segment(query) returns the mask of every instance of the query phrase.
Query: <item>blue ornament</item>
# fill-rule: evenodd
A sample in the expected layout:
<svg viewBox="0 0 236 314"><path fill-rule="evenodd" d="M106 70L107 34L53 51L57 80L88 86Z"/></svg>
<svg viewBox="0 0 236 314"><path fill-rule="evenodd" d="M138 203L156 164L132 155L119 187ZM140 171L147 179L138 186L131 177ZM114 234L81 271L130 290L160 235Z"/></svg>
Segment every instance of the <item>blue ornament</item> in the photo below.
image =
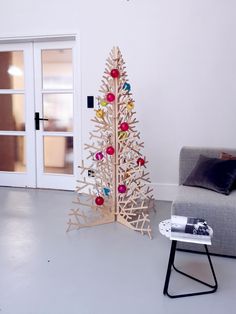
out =
<svg viewBox="0 0 236 314"><path fill-rule="evenodd" d="M110 189L105 187L104 189L103 187L103 192L105 196L109 196L110 194Z"/></svg>
<svg viewBox="0 0 236 314"><path fill-rule="evenodd" d="M123 89L129 92L131 89L131 85L129 83L125 82L123 86Z"/></svg>

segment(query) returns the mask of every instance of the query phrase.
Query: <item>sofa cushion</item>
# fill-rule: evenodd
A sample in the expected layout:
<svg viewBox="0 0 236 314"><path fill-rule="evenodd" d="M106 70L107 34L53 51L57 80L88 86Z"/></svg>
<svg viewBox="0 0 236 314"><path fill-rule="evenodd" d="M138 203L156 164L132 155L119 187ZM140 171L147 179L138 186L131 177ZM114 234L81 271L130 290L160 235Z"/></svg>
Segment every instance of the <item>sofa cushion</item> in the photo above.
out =
<svg viewBox="0 0 236 314"><path fill-rule="evenodd" d="M189 175L195 166L201 154L208 157L213 158L219 158L221 152L224 152L234 156L236 156L236 149L231 149L223 147L218 148L200 147L190 147L186 146L181 148L179 162L179 185L182 185L183 183Z"/></svg>
<svg viewBox="0 0 236 314"><path fill-rule="evenodd" d="M201 187L215 191L224 194L228 195L230 192L236 179L236 160L223 160L216 158L211 158L201 155L200 156L196 165L190 174L185 181L184 185L190 186Z"/></svg>

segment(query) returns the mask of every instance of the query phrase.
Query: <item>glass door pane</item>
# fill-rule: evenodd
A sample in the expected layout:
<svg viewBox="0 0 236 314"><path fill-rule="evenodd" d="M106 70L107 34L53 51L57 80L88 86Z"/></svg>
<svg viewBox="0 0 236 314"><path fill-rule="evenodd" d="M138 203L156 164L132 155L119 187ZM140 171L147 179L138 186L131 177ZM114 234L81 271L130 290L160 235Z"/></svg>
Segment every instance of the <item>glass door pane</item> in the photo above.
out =
<svg viewBox="0 0 236 314"><path fill-rule="evenodd" d="M44 130L47 131L62 132L73 131L73 93L66 94L60 93L62 94L43 94L43 117L49 120L43 122Z"/></svg>
<svg viewBox="0 0 236 314"><path fill-rule="evenodd" d="M23 89L24 87L24 52L22 51L0 51L0 66L1 64L0 71L0 89Z"/></svg>
<svg viewBox="0 0 236 314"><path fill-rule="evenodd" d="M9 131L25 131L25 112L24 95L22 94L0 94L0 130Z"/></svg>
<svg viewBox="0 0 236 314"><path fill-rule="evenodd" d="M67 49L42 49L41 53L42 73L42 108L43 118L48 120L43 121L43 130L49 132L53 135L57 132L63 132L63 136L44 136L43 144L44 148L44 173L73 174L73 169L71 162L73 163L73 144L68 147L69 143L73 143L73 138L67 136L73 129L73 76L72 49ZM69 155L72 160L68 162Z"/></svg>
<svg viewBox="0 0 236 314"><path fill-rule="evenodd" d="M58 136L44 136L44 172L47 173L69 174L73 174L73 137L69 136L68 137Z"/></svg>
<svg viewBox="0 0 236 314"><path fill-rule="evenodd" d="M16 51L12 51L0 51L0 126L0 131L6 131L0 134L0 171L19 172L26 172L25 145L25 123L24 100L24 50ZM7 88L7 93L4 92ZM14 132L16 131L23 131L21 132Z"/></svg>
<svg viewBox="0 0 236 314"><path fill-rule="evenodd" d="M0 171L15 172L26 172L26 156L25 151L26 147L25 136L0 135L0 147L5 149L0 149Z"/></svg>
<svg viewBox="0 0 236 314"><path fill-rule="evenodd" d="M42 81L44 90L48 90L53 89L53 90L68 89L73 89L73 74L72 53L72 49L44 49L41 54L42 64Z"/></svg>

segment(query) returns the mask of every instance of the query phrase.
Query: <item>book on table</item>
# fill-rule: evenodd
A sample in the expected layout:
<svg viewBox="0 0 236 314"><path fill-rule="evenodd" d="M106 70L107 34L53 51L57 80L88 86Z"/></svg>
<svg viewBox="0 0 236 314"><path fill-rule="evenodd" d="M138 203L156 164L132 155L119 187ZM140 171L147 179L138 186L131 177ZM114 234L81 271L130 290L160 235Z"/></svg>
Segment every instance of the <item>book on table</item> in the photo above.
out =
<svg viewBox="0 0 236 314"><path fill-rule="evenodd" d="M209 227L205 219L192 217L186 217L182 216L172 215L171 218L171 228L170 239L179 241L195 243L211 245L211 238L213 234L213 231L211 227Z"/></svg>

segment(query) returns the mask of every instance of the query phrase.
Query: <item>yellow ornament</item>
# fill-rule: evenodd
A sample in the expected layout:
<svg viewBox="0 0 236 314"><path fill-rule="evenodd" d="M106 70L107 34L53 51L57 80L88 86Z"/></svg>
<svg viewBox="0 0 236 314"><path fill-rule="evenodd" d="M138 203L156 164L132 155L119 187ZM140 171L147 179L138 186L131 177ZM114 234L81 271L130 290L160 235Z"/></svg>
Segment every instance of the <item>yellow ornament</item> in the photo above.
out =
<svg viewBox="0 0 236 314"><path fill-rule="evenodd" d="M125 173L124 174L124 179L126 179L130 177L130 169L127 169Z"/></svg>
<svg viewBox="0 0 236 314"><path fill-rule="evenodd" d="M107 106L108 103L107 102L103 100L103 101L100 102L100 105L104 107Z"/></svg>
<svg viewBox="0 0 236 314"><path fill-rule="evenodd" d="M118 134L119 139L126 139L128 137L128 133L124 131L119 131Z"/></svg>
<svg viewBox="0 0 236 314"><path fill-rule="evenodd" d="M130 112L134 107L134 103L133 102L129 102L126 107L127 107L127 108Z"/></svg>
<svg viewBox="0 0 236 314"><path fill-rule="evenodd" d="M104 110L100 109L99 108L96 112L96 117L99 118L104 118L105 114Z"/></svg>

